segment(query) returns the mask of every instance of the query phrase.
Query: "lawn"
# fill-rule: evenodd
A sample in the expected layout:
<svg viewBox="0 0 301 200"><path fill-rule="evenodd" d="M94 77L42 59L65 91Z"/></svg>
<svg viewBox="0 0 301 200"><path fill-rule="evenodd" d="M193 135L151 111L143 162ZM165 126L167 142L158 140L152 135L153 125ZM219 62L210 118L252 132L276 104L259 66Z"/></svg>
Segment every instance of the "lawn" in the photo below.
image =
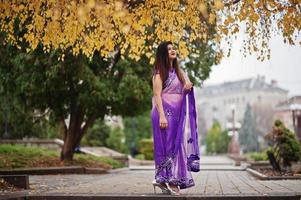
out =
<svg viewBox="0 0 301 200"><path fill-rule="evenodd" d="M49 167L70 166L74 165L79 166L95 168L113 169L123 167L125 166L122 163L118 161L108 157L98 157L90 155L82 154L75 154L73 161L60 161L59 157L60 153L59 151L49 150L44 148L38 147L28 147L21 145L13 145L5 144L0 146L0 169L26 168L27 167Z"/></svg>

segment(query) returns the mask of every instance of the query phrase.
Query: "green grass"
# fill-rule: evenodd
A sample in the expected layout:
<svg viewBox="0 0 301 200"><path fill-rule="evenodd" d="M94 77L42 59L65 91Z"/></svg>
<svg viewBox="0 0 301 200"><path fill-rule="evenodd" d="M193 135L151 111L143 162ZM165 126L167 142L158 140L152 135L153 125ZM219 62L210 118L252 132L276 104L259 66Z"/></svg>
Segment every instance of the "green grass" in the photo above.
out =
<svg viewBox="0 0 301 200"><path fill-rule="evenodd" d="M75 154L74 159L78 161L78 162L82 162L84 163L90 161L98 162L103 163L105 163L111 166L113 169L118 168L125 167L123 166L125 165L120 162L109 157L98 157L90 155L79 154Z"/></svg>
<svg viewBox="0 0 301 200"><path fill-rule="evenodd" d="M246 153L246 157L250 160L259 161L264 161L268 160L268 157L266 151L262 151L264 152L252 152Z"/></svg>
<svg viewBox="0 0 301 200"><path fill-rule="evenodd" d="M7 144L3 145L0 145L0 168L3 169L21 168L28 167L46 167L63 166L78 165L86 167L100 167L108 169L113 168L113 169L117 168L124 167L124 164L118 161L108 157L98 157L90 155L80 154L75 154L73 161L67 161L61 162L59 158L60 152L39 147L28 147L21 145L12 145Z"/></svg>

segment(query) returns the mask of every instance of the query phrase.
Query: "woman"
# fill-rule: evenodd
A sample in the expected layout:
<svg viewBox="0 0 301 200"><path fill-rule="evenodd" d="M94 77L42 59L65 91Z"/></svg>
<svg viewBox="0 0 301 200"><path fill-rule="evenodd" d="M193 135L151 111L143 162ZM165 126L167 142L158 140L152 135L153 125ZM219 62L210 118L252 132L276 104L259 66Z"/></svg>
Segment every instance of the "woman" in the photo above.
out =
<svg viewBox="0 0 301 200"><path fill-rule="evenodd" d="M153 106L151 114L152 122L154 143L155 173L155 180L153 181L154 191L156 186L162 189L162 193L179 195L181 190L195 185L190 171L199 172L199 152L196 119L195 101L194 97L192 84L183 70L179 68L176 52L171 42L162 42L157 48L153 79L153 91L154 95L152 101ZM190 130L185 132L185 121L187 109L187 95L188 97L189 120Z"/></svg>

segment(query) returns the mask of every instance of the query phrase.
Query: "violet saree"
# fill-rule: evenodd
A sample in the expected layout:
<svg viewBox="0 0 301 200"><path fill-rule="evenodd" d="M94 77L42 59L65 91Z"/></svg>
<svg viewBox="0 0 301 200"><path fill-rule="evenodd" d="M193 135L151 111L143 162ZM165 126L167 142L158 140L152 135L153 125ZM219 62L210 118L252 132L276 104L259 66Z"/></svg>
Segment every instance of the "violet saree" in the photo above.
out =
<svg viewBox="0 0 301 200"><path fill-rule="evenodd" d="M151 113L153 133L154 145L155 173L155 180L160 183L166 183L177 185L182 189L194 186L195 184L191 172L196 172L200 171L200 156L198 142L198 138L196 118L195 100L193 88L187 93L184 89L182 84L178 78L174 69L169 72L168 79L163 84L163 88L161 96L162 98L163 110L169 126L165 129L161 129L159 125L159 113L155 105L154 96L152 100L153 107ZM189 119L189 128L185 126L187 116Z"/></svg>

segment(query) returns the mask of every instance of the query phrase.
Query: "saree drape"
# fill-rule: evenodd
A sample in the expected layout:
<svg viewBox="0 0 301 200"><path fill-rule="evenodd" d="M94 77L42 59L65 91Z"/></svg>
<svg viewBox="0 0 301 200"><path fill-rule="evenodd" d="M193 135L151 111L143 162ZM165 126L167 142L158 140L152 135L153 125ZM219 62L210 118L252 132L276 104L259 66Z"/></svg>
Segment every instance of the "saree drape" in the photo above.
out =
<svg viewBox="0 0 301 200"><path fill-rule="evenodd" d="M196 117L196 112L194 92L193 88L187 93L184 89L182 84L176 74L175 70L170 70L168 78L163 84L163 88L161 96L162 98L163 110L169 126L165 129L161 129L159 125L159 114L154 101L154 96L152 100L153 106L151 114L153 132L154 146L155 172L155 177L156 181L161 183L166 182L170 184L177 185L182 189L194 186L195 184L191 172L196 172L200 171L200 154L199 150ZM188 120L186 124L187 117Z"/></svg>

